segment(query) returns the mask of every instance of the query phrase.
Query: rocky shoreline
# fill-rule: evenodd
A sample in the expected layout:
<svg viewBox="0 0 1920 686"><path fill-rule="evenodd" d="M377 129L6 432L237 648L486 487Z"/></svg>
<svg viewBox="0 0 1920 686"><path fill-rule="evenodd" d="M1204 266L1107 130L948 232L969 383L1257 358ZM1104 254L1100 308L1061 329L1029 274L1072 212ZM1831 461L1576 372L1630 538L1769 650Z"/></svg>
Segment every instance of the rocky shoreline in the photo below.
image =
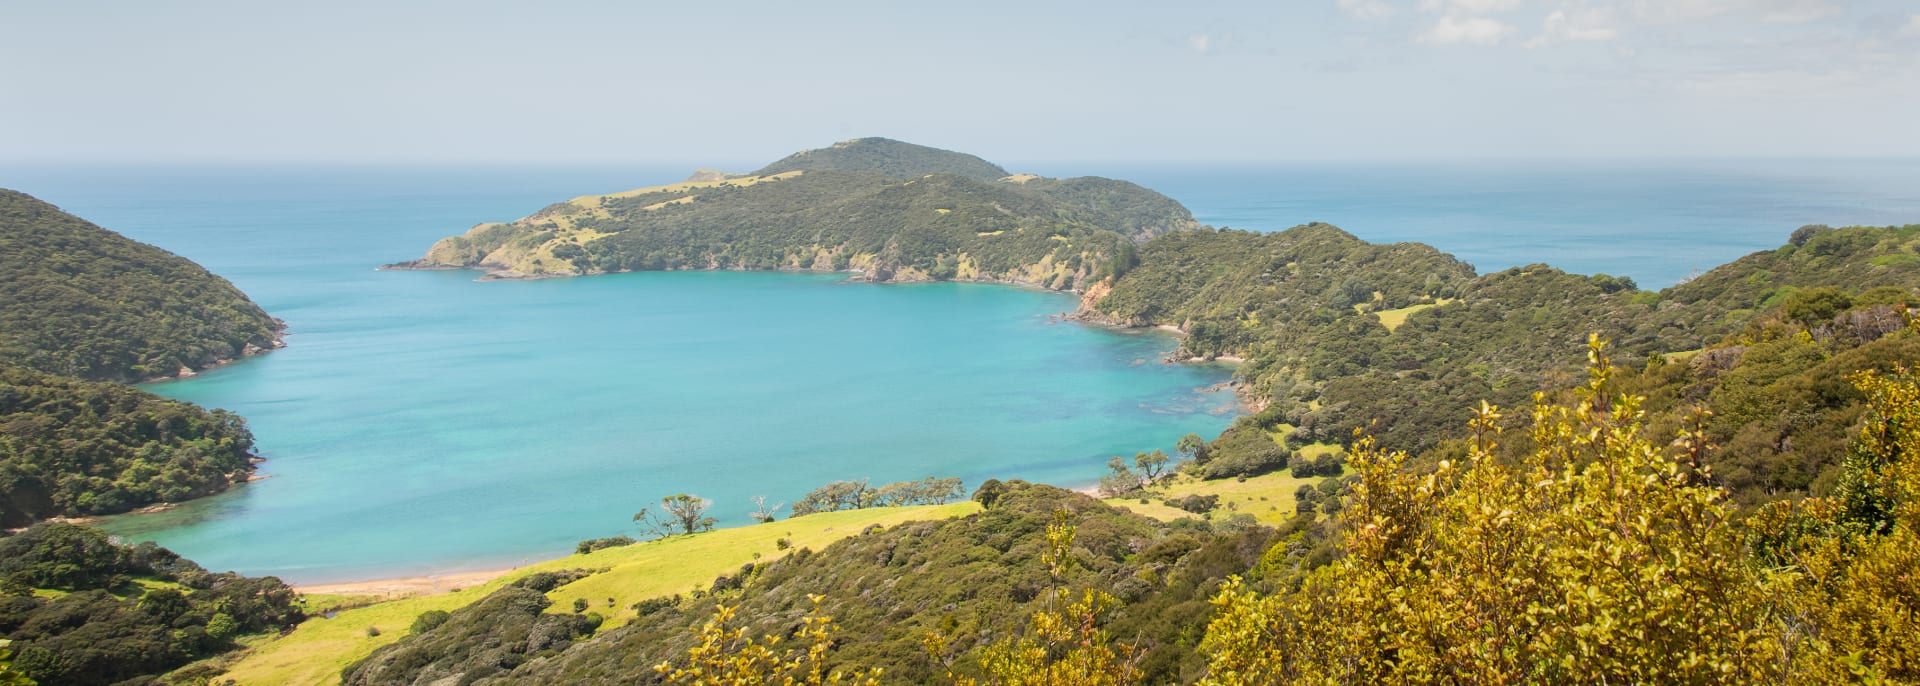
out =
<svg viewBox="0 0 1920 686"><path fill-rule="evenodd" d="M238 356L217 358L202 361L199 367L181 366L174 374L149 377L141 380L137 383L149 383L192 378L203 372L233 363L245 358L254 357L287 347L285 340L287 325L283 320L276 319L277 325L268 345L264 347L252 342L245 343Z"/></svg>

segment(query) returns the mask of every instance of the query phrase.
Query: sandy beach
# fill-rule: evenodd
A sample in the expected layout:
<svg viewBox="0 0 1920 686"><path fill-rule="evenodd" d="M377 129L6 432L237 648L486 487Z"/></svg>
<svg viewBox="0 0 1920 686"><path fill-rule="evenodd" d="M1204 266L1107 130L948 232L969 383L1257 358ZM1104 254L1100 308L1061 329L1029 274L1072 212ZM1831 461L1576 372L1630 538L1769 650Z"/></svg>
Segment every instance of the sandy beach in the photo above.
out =
<svg viewBox="0 0 1920 686"><path fill-rule="evenodd" d="M370 595L386 597L398 597L439 593L481 584L511 572L514 568L501 569L335 583L300 585L292 586L298 593L307 594Z"/></svg>

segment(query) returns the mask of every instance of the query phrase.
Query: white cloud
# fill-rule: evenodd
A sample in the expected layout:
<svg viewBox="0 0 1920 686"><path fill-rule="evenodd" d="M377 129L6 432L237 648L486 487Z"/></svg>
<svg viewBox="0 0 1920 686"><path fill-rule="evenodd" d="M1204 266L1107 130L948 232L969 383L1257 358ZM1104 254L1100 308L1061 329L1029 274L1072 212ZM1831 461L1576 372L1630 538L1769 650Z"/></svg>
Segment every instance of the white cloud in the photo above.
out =
<svg viewBox="0 0 1920 686"><path fill-rule="evenodd" d="M1562 42L1602 42L1617 39L1620 33L1614 24L1611 10L1607 8L1592 8L1582 7L1570 11L1563 9L1553 11L1544 18L1542 32L1524 45L1529 48L1538 48Z"/></svg>
<svg viewBox="0 0 1920 686"><path fill-rule="evenodd" d="M1920 38L1920 14L1914 14L1909 17L1907 22L1898 32L1899 36L1907 38Z"/></svg>
<svg viewBox="0 0 1920 686"><path fill-rule="evenodd" d="M1389 17L1396 13L1395 7L1382 0L1337 0L1338 7L1347 14L1358 19L1369 21L1384 19Z"/></svg>
<svg viewBox="0 0 1920 686"><path fill-rule="evenodd" d="M1429 11L1443 11L1456 14L1480 14L1510 11L1525 5L1526 0L1422 0L1420 4L1421 9Z"/></svg>
<svg viewBox="0 0 1920 686"><path fill-rule="evenodd" d="M1443 17L1433 26L1416 37L1420 42L1436 45L1473 45L1488 46L1496 44L1513 31L1515 27L1493 19L1482 17L1460 17L1449 15Z"/></svg>

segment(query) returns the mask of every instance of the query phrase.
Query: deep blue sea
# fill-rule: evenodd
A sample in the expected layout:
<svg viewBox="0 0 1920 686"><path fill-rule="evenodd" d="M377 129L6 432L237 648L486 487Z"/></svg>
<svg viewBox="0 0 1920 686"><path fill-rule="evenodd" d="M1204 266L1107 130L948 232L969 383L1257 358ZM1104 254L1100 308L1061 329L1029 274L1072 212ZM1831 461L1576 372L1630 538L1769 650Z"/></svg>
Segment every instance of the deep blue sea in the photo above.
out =
<svg viewBox="0 0 1920 686"><path fill-rule="evenodd" d="M723 523L745 523L753 494L787 502L827 480L962 476L970 488L989 476L1079 485L1096 479L1107 456L1168 447L1183 433L1217 434L1237 409L1230 394L1198 391L1229 377L1229 367L1161 365L1174 341L1160 334L1115 332L1057 320L1076 304L1070 296L987 284L861 285L831 274L653 273L527 282L474 283L472 272L374 272L374 265L416 257L435 240L483 221L511 220L570 196L679 181L692 165L565 167L0 167L0 185L31 193L101 225L179 253L225 276L290 325L289 348L185 380L147 385L157 393L236 411L250 419L269 479L162 514L113 518L107 528L126 538L155 540L211 567L313 582L491 567L565 554L578 539L634 532L632 512L679 491L710 498ZM1206 223L1263 231L1326 220L1371 241L1426 241L1487 269L1544 261L1578 272L1625 274L1655 288L1754 250L1772 248L1800 224L1920 223L1920 162L1781 161L1725 163L1331 164L1254 167L1040 164L1011 166L1052 175L1095 174L1130 179L1184 201Z"/></svg>

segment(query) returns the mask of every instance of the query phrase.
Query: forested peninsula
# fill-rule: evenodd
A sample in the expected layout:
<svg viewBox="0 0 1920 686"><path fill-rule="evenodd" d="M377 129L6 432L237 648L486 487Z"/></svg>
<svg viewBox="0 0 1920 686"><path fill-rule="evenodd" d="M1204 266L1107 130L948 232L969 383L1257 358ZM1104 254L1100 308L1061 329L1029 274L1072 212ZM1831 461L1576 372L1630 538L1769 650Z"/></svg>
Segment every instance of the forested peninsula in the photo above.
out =
<svg viewBox="0 0 1920 686"><path fill-rule="evenodd" d="M704 180L571 199L510 223L483 224L437 243L420 259L391 268L479 268L493 278L553 277L631 271L700 269L861 271L865 279L880 282L951 280L1011 282L1060 290L1085 289L1130 267L1136 244L1155 236L1198 226L1189 211L1174 200L1127 182L1095 177L1056 179L1011 174L976 157L879 138L865 138L794 155L746 175L696 174Z"/></svg>
<svg viewBox="0 0 1920 686"><path fill-rule="evenodd" d="M0 189L0 526L17 526L52 517L109 514L216 493L247 479L253 470L252 437L239 417L152 395L124 384L131 381L184 374L278 347L283 326L228 282L188 260L104 229L23 193Z"/></svg>

